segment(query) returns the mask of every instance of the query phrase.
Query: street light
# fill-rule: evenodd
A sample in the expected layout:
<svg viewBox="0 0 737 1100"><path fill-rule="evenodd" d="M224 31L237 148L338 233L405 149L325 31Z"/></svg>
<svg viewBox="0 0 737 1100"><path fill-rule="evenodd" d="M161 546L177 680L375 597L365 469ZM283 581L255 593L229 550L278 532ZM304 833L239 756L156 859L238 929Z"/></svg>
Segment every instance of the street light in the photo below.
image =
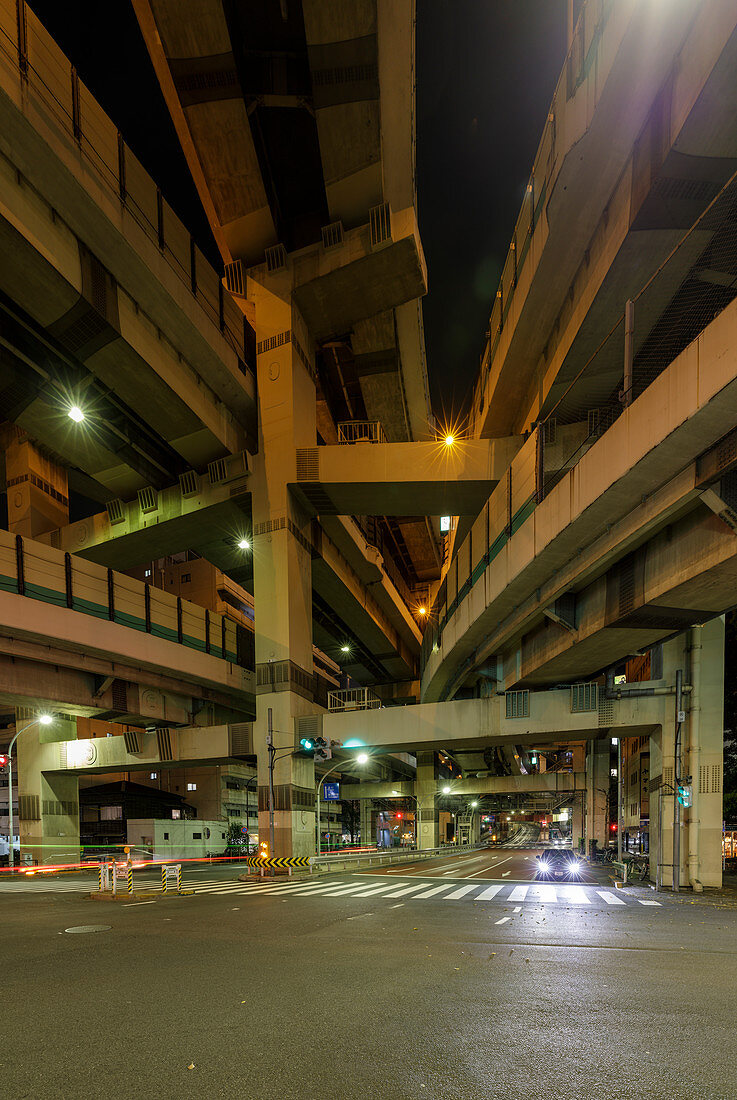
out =
<svg viewBox="0 0 737 1100"><path fill-rule="evenodd" d="M369 758L366 753L361 753L356 757L355 761L339 761L324 773L319 781L316 792L316 847L318 857L321 853L321 812L320 791L326 778L332 773L340 768L352 763L365 764Z"/></svg>
<svg viewBox="0 0 737 1100"><path fill-rule="evenodd" d="M444 786L442 789L443 794L447 795L451 793L451 787L449 786Z"/></svg>
<svg viewBox="0 0 737 1100"><path fill-rule="evenodd" d="M47 725L51 724L53 720L51 715L43 714L25 725L18 730L10 742L7 755L8 757L8 779L9 801L8 818L9 816L9 845L8 866L11 870L14 866L13 823L13 799L12 768L12 751L16 741L20 734L35 725Z"/></svg>
<svg viewBox="0 0 737 1100"><path fill-rule="evenodd" d="M248 539L244 537L244 538L240 539L238 543L238 548L242 550L246 550L250 549L251 544Z"/></svg>
<svg viewBox="0 0 737 1100"><path fill-rule="evenodd" d="M68 416L76 423L82 423L85 419L85 415L82 409L78 405L73 405L68 410Z"/></svg>

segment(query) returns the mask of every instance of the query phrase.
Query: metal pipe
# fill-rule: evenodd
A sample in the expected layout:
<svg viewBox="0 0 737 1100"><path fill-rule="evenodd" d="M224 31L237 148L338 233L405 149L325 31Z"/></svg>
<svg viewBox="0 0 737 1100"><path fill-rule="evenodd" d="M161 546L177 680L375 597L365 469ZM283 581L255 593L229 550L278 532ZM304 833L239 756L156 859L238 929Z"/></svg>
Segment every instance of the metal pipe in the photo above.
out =
<svg viewBox="0 0 737 1100"><path fill-rule="evenodd" d="M702 660L702 625L696 625L689 632L688 658L689 662L689 674L693 687L689 710L688 743L688 770L691 778L692 796L688 817L688 881L695 892L703 892L703 887L700 880L700 851L699 842L701 811L701 800L698 790L698 780L700 765L701 672Z"/></svg>
<svg viewBox="0 0 737 1100"><path fill-rule="evenodd" d="M627 408L632 402L634 342L634 304L633 300L627 300L625 307L624 324L624 357L623 388L620 394L620 401Z"/></svg>

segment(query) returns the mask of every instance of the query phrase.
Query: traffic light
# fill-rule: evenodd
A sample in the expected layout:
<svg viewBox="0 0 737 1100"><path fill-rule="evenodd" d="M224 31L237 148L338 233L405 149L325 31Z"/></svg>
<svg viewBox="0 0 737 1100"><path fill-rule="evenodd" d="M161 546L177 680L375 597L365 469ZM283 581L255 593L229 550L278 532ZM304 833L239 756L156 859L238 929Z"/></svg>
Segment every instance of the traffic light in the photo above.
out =
<svg viewBox="0 0 737 1100"><path fill-rule="evenodd" d="M398 819L402 819L403 816L402 812L397 812L397 814L396 815Z"/></svg>
<svg viewBox="0 0 737 1100"><path fill-rule="evenodd" d="M690 807L692 804L692 787L690 783L686 784L679 784L677 790L677 798L680 805L684 807Z"/></svg>
<svg viewBox="0 0 737 1100"><path fill-rule="evenodd" d="M4 772L7 768L10 762L10 758L9 754L4 754L0 754L0 772Z"/></svg>
<svg viewBox="0 0 737 1100"><path fill-rule="evenodd" d="M610 831L615 832L617 831L617 823L611 823L610 826Z"/></svg>
<svg viewBox="0 0 737 1100"><path fill-rule="evenodd" d="M312 738L302 738L299 743L300 749L304 754L313 755L315 752L315 744Z"/></svg>
<svg viewBox="0 0 737 1100"><path fill-rule="evenodd" d="M314 756L316 760L326 760L331 759L332 755L331 741L322 737L316 737L314 740Z"/></svg>

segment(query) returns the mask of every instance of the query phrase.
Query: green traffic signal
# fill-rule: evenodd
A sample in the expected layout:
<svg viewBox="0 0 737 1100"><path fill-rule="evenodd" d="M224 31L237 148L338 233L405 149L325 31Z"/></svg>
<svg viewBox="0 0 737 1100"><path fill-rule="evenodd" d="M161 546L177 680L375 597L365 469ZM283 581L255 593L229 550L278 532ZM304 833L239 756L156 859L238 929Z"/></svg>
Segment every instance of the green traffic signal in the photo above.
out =
<svg viewBox="0 0 737 1100"><path fill-rule="evenodd" d="M300 740L300 748L305 752L314 752L314 742L308 738L304 738Z"/></svg>

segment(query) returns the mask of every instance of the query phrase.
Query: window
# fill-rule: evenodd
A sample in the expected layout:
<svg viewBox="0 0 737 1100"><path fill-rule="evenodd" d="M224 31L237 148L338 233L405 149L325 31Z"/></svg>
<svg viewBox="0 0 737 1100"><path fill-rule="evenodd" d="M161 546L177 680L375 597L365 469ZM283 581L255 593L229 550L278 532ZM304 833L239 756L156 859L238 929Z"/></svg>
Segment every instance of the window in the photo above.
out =
<svg viewBox="0 0 737 1100"><path fill-rule="evenodd" d="M100 806L100 821L107 821L122 820L122 805L112 805L108 806Z"/></svg>
<svg viewBox="0 0 737 1100"><path fill-rule="evenodd" d="M169 839L169 834L168 832L164 832L163 835L163 839L166 841L170 840Z"/></svg>
<svg viewBox="0 0 737 1100"><path fill-rule="evenodd" d="M193 832L192 836L193 840L201 840L202 838L202 833L200 832Z"/></svg>
<svg viewBox="0 0 737 1100"><path fill-rule="evenodd" d="M451 516L440 516L440 532L449 532L450 530Z"/></svg>
<svg viewBox="0 0 737 1100"><path fill-rule="evenodd" d="M171 813L172 819L176 820L181 819L181 810L177 809L172 809Z"/></svg>
<svg viewBox="0 0 737 1100"><path fill-rule="evenodd" d="M182 574L181 579L182 583L186 583L191 582L191 574L189 573L185 573L187 574Z"/></svg>
<svg viewBox="0 0 737 1100"><path fill-rule="evenodd" d="M241 817L241 810L238 808L233 808L229 807L227 810L227 816L232 817Z"/></svg>
<svg viewBox="0 0 737 1100"><path fill-rule="evenodd" d="M156 780L158 777L158 773L156 772L151 772L150 775L150 780Z"/></svg>
<svg viewBox="0 0 737 1100"><path fill-rule="evenodd" d="M146 569L144 573L145 578L146 577L150 577L152 574L152 570L150 569Z"/></svg>
<svg viewBox="0 0 737 1100"><path fill-rule="evenodd" d="M187 783L187 790L190 791L196 791L197 789L197 784L195 783Z"/></svg>

